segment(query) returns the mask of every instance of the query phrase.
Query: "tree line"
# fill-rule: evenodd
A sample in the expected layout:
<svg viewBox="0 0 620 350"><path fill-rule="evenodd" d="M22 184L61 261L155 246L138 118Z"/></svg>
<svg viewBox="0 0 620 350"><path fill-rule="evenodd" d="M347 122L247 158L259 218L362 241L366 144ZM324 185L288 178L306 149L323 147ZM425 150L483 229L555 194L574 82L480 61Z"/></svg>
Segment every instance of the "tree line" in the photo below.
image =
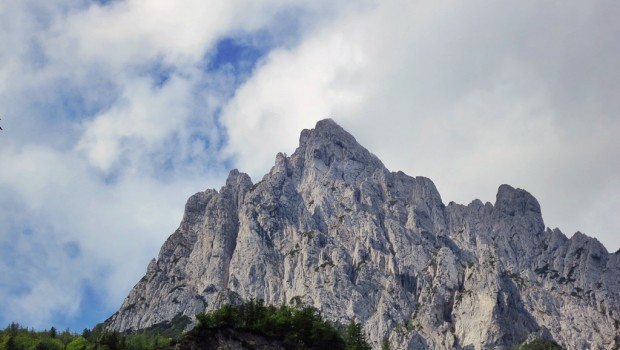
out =
<svg viewBox="0 0 620 350"><path fill-rule="evenodd" d="M137 332L126 334L104 330L102 325L95 326L92 330L85 328L81 334L67 330L60 332L53 326L48 330L34 331L16 323L12 323L0 332L0 349L9 350L150 350L163 349L172 343L174 339L151 333Z"/></svg>
<svg viewBox="0 0 620 350"><path fill-rule="evenodd" d="M48 330L37 331L12 323L0 332L0 350L162 350L183 349L187 342L204 342L218 330L227 329L249 332L280 344L286 349L315 349L370 350L362 325L352 320L346 327L339 328L324 319L316 308L308 306L281 306L265 305L264 300L252 300L239 305L225 305L219 309L206 313L196 315L198 323L192 330L185 334L177 337L161 334L161 332L144 330L127 334L107 330L100 324L91 329L86 329L80 334L67 330L60 332L54 327Z"/></svg>
<svg viewBox="0 0 620 350"><path fill-rule="evenodd" d="M346 327L340 329L324 319L316 308L309 306L300 306L296 307L285 305L277 307L270 305L265 305L263 300L251 300L238 306L226 305L217 310L196 315L199 323L194 331L199 332L203 329L214 329L224 327L230 327L250 331L278 341L287 349L316 349L371 350L361 324L352 320Z"/></svg>

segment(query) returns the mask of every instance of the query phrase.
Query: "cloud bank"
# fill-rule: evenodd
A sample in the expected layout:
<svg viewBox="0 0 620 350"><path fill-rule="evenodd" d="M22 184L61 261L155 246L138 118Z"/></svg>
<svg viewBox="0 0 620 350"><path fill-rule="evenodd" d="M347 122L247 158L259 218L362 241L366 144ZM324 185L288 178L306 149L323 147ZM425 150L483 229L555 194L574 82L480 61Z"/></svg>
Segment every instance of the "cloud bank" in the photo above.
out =
<svg viewBox="0 0 620 350"><path fill-rule="evenodd" d="M113 313L165 239L178 226L186 197L205 188L220 188L229 169L238 168L258 180L271 168L276 152L293 152L300 131L329 116L337 120L391 169L432 178L445 200L468 204L474 197L493 202L496 189L503 182L526 189L539 199L547 226L560 228L569 235L578 230L598 238L611 252L620 247L620 224L614 209L620 205L619 117L620 71L615 67L620 59L620 25L613 16L620 8L614 1L539 3L474 1L464 4L449 2L368 1L344 4L325 1L138 1L8 1L0 5L0 45L11 50L0 50L0 109L3 131L0 138L0 274L0 322L18 321L32 327L89 328Z"/></svg>
<svg viewBox="0 0 620 350"><path fill-rule="evenodd" d="M296 49L271 53L263 66L238 92L225 109L223 120L230 126L227 150L236 156L240 167L256 175L264 173L273 154L279 150L293 150L296 144L293 130L312 126L318 115L333 116L392 169L432 177L446 201L469 203L474 197L493 202L498 185L507 183L527 189L540 200L548 226L563 228L569 235L580 229L597 237L611 250L618 249L620 225L613 212L618 203L619 181L615 175L620 168L619 141L614 135L620 128L618 99L613 97L620 91L620 72L615 67L615 58L620 58L620 44L614 39L620 28L609 16L619 9L613 2L527 4L516 2L497 4L481 1L466 4L419 2L407 4L387 1L367 11L350 13L311 34Z"/></svg>

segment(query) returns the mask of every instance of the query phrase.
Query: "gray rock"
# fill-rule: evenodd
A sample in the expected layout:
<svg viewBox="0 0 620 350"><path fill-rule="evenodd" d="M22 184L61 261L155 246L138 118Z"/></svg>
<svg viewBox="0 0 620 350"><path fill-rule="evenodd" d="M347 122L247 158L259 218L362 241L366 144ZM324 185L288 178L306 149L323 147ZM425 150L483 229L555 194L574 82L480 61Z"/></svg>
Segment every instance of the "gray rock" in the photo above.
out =
<svg viewBox="0 0 620 350"><path fill-rule="evenodd" d="M298 148L290 157L278 153L273 169L254 185L248 176L234 169L220 191L206 190L189 198L181 224L163 245L156 261L151 261L144 276L125 299L119 311L106 321L106 328L121 331L147 327L182 314L190 316L227 304L258 297L271 304L302 303L317 307L326 318L338 324L361 321L375 348L387 337L395 349L510 349L515 345L538 337L555 340L567 349L616 349L620 342L620 254L609 254L597 240L578 233L569 239L557 229L545 229L538 201L526 191L501 185L494 205L475 200L467 206L453 203L445 205L431 180L388 171L381 162L332 120L322 120L311 130L302 131Z"/></svg>

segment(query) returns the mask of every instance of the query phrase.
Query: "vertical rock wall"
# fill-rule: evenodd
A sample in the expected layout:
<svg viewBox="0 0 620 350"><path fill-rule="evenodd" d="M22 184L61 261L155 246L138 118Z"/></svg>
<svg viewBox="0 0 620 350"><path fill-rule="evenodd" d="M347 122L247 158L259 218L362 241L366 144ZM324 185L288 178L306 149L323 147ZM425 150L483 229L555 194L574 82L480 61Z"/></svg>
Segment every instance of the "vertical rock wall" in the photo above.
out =
<svg viewBox="0 0 620 350"><path fill-rule="evenodd" d="M278 153L273 169L254 185L246 174L233 170L220 191L208 190L190 197L179 229L164 243L157 259L150 262L146 274L131 291L118 312L106 321L107 328L121 331L147 327L182 314L189 316L238 300L260 298L271 304L300 303L315 306L329 319L342 325L354 319L363 324L376 348L385 337L397 349L509 349L530 337L552 338L568 349L611 349L618 346L620 315L620 254L609 254L597 240L578 233L569 239L558 230L545 229L538 201L526 191L502 184L494 204L475 201L466 206L452 203L445 206L431 179L387 171L379 159L358 144L354 138L331 120L322 120L311 130L302 131L299 148L290 157Z"/></svg>

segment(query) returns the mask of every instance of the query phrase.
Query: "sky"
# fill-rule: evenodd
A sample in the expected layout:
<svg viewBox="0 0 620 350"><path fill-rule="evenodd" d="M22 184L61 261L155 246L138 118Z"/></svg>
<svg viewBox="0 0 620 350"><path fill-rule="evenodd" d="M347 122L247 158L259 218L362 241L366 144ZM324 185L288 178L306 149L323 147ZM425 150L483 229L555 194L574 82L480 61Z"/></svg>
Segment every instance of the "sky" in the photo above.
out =
<svg viewBox="0 0 620 350"><path fill-rule="evenodd" d="M505 183L527 190L539 200L546 226L561 229L569 238L578 230L599 240L611 253L620 249L620 136L620 20L620 1L441 1L211 0L49 0L0 1L0 175L0 327L14 321L30 327L80 330L92 327L114 313L166 239L178 227L187 197L208 188L220 189L231 168L248 173L256 183L273 166L277 152L293 153L302 129L312 128L318 120L330 117L354 135L360 143L381 159L389 170L432 178L445 202L468 204L476 198L493 203L498 186Z"/></svg>

